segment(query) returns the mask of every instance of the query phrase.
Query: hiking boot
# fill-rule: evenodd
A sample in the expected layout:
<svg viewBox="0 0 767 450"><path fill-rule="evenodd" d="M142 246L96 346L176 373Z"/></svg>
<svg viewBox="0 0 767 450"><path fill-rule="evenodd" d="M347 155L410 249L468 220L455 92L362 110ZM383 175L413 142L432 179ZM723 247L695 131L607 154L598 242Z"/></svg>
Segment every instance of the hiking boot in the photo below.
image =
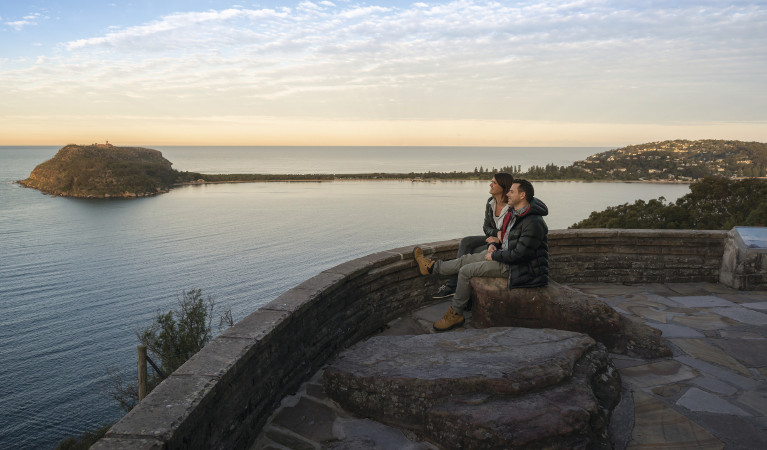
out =
<svg viewBox="0 0 767 450"><path fill-rule="evenodd" d="M420 274L425 276L431 274L433 270L434 265L434 261L428 258L424 257L423 250L419 247L415 247L413 251L413 255L418 265L419 270Z"/></svg>
<svg viewBox="0 0 767 450"><path fill-rule="evenodd" d="M433 324L433 328L437 331L447 331L456 327L463 325L465 321L464 315L457 314L451 306L445 314L443 318Z"/></svg>
<svg viewBox="0 0 767 450"><path fill-rule="evenodd" d="M447 285L448 284L443 284L438 290L435 294L431 295L433 299L440 299L450 297L454 295L456 290L452 287Z"/></svg>

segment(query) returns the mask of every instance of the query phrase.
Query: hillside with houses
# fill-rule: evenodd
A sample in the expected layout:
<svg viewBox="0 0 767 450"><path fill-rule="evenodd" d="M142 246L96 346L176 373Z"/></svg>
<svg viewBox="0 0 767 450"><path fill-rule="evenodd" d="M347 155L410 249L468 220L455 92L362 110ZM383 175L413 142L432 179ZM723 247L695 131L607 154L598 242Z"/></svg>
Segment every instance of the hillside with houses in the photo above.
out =
<svg viewBox="0 0 767 450"><path fill-rule="evenodd" d="M572 167L596 179L693 181L707 176L722 176L728 178L755 177L763 177L767 175L767 143L724 140L673 140L628 146L593 155L582 161L575 162Z"/></svg>

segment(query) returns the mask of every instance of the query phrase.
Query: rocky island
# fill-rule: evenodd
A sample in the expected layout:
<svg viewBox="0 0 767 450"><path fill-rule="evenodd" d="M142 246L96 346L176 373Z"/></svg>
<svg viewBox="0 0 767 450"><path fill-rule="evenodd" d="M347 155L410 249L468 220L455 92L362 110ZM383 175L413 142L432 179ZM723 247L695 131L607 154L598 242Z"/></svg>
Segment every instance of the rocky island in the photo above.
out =
<svg viewBox="0 0 767 450"><path fill-rule="evenodd" d="M61 148L53 158L38 165L27 179L18 182L24 186L37 189L45 193L53 195L84 198L141 197L166 192L174 184L182 180L184 174L171 168L172 163L163 157L161 151L138 147L118 147L107 143L82 146L71 144Z"/></svg>

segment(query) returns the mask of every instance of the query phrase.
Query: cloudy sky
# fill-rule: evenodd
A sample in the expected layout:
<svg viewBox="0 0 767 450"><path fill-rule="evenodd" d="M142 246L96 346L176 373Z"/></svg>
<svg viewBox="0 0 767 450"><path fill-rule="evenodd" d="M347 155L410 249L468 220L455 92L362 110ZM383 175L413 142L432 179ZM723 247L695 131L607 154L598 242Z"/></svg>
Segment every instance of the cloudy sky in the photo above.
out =
<svg viewBox="0 0 767 450"><path fill-rule="evenodd" d="M341 0L230 2L214 0L153 1L39 0L19 1L1 0L0 11L0 145L58 145L109 141L122 145L390 145L617 146L672 138L707 138L767 141L767 1L635 1L585 0L553 1L371 1Z"/></svg>

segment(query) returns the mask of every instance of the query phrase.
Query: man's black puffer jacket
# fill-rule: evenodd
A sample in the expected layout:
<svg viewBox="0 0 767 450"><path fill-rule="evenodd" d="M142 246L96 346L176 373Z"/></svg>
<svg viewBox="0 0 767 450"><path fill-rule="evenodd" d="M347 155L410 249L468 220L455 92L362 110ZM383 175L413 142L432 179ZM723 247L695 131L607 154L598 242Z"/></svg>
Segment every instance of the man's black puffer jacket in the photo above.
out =
<svg viewBox="0 0 767 450"><path fill-rule="evenodd" d="M493 251L492 259L510 265L508 285L509 289L524 287L532 287L548 285L548 245L547 240L548 228L543 218L548 214L548 208L543 202L534 197L528 210L517 216L516 220L512 219L508 239L509 243L507 249Z"/></svg>

